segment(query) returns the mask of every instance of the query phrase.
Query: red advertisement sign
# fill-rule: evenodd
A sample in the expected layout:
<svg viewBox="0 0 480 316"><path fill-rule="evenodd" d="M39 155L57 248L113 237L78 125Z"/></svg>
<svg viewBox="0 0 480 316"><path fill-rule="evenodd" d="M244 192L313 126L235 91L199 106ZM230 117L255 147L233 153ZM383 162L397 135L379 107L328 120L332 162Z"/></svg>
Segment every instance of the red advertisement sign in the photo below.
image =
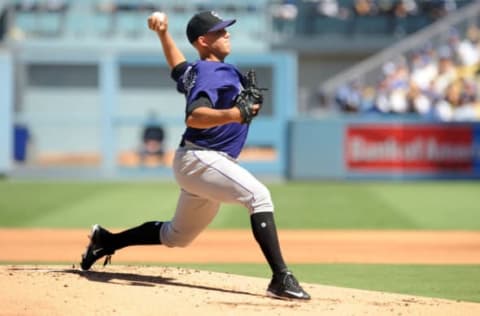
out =
<svg viewBox="0 0 480 316"><path fill-rule="evenodd" d="M473 134L471 126L421 125L352 125L348 127L345 142L345 153L347 169L353 171L410 171L414 172L423 171L470 171L473 166Z"/></svg>

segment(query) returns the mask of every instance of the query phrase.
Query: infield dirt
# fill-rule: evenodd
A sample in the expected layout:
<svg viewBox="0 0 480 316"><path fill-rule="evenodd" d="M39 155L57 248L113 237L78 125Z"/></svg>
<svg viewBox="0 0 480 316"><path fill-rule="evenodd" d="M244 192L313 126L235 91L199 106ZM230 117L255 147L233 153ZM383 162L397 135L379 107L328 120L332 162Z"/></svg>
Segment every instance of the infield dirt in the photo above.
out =
<svg viewBox="0 0 480 316"><path fill-rule="evenodd" d="M0 296L0 315L251 315L480 315L480 304L447 300L302 283L313 298L309 303L275 300L264 296L269 278L258 278L170 267L156 267L125 265L137 262L171 263L176 262L265 262L249 231L207 231L187 249L168 249L164 247L134 247L114 254L114 264L106 267L95 265L92 271L83 272L78 269L78 261L87 241L88 230L32 230L0 229L0 262L19 263L0 266L0 282L2 289ZM285 257L291 263L355 262L376 263L461 263L480 264L480 232L440 232L280 231L280 237ZM44 263L41 265L25 265L24 262ZM67 262L63 265L52 265L51 262Z"/></svg>

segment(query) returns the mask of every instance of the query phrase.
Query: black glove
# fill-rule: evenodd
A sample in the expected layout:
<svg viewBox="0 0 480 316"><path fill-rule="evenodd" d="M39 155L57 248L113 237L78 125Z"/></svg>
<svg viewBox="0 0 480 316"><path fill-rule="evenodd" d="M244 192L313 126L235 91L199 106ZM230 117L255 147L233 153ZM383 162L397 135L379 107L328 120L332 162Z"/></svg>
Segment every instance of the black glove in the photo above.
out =
<svg viewBox="0 0 480 316"><path fill-rule="evenodd" d="M235 101L235 105L240 111L242 119L242 124L249 124L252 120L259 112L263 102L263 97L262 90L268 90L263 88L258 88L256 85L256 74L254 70L250 70L245 77L243 83L244 88L236 98ZM260 108L255 112L253 108L253 104L259 104Z"/></svg>

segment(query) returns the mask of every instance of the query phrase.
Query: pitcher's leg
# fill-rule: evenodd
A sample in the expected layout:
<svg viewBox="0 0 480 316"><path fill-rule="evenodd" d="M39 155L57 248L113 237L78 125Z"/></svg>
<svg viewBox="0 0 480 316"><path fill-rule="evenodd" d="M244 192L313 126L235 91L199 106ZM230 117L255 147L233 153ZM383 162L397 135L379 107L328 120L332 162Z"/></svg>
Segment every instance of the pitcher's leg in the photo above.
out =
<svg viewBox="0 0 480 316"><path fill-rule="evenodd" d="M141 245L148 245L161 244L160 235L160 229L164 222L156 221L149 221L151 222L146 222L140 225L120 232L115 234L112 234L106 238L107 242L114 249L112 250L117 250L128 246Z"/></svg>
<svg viewBox="0 0 480 316"><path fill-rule="evenodd" d="M248 171L235 162L220 154L207 151L197 151L188 154L195 160L196 168L189 169L190 176L186 177L182 174L178 174L177 178L184 188L187 187L198 195L207 196L222 202L241 204L245 206L250 212L251 227L255 238L259 245L274 274L282 273L288 270L281 253L275 224L273 214L273 205L269 190ZM195 173L195 177L191 177L191 173Z"/></svg>
<svg viewBox="0 0 480 316"><path fill-rule="evenodd" d="M269 190L248 171L244 168L235 162L221 154L209 151L192 151L187 154L189 159L195 162L184 172L176 174L177 180L183 188L197 195L221 202L244 205L248 209L250 213L261 212L273 212L273 205Z"/></svg>
<svg viewBox="0 0 480 316"><path fill-rule="evenodd" d="M274 274L282 273L288 271L287 265L285 263L282 255L275 223L274 218L274 212L261 212L259 213L255 213L250 216L251 227L253 234Z"/></svg>
<svg viewBox="0 0 480 316"><path fill-rule="evenodd" d="M197 195L188 192L182 189L179 197L175 214L171 221L163 223L160 232L160 238L163 244L169 247L185 247L193 241L211 222L213 220L219 209L220 204L215 201L203 198Z"/></svg>

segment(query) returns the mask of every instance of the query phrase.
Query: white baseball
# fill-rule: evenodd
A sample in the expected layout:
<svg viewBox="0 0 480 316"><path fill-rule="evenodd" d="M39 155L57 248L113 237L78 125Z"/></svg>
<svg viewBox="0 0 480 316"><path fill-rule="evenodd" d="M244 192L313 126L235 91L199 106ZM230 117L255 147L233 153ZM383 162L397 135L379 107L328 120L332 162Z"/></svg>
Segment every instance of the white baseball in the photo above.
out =
<svg viewBox="0 0 480 316"><path fill-rule="evenodd" d="M159 20L160 22L164 22L165 21L165 17L166 17L165 13L157 11L152 14L152 16L153 16Z"/></svg>

